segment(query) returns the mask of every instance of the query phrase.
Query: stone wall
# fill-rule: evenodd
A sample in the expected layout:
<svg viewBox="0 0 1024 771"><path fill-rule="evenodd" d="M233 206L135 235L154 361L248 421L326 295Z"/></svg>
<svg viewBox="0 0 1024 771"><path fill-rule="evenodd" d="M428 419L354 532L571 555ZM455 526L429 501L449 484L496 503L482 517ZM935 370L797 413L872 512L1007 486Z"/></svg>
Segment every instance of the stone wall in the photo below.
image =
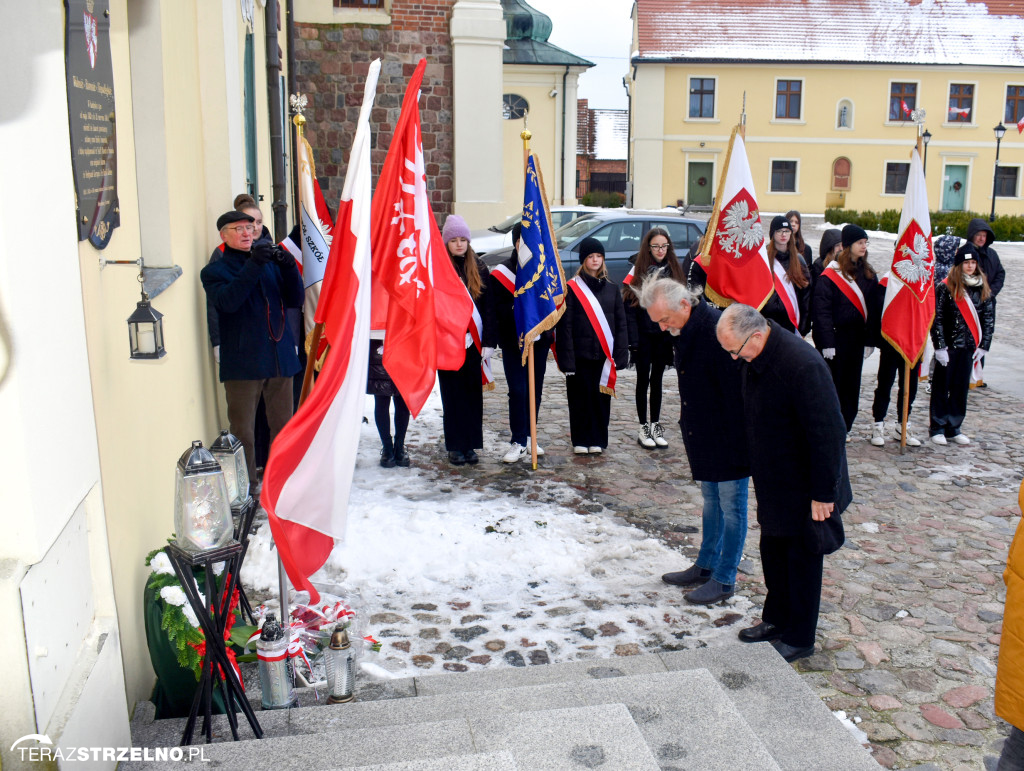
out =
<svg viewBox="0 0 1024 771"><path fill-rule="evenodd" d="M421 58L428 59L419 101L428 191L435 214L440 219L451 210L454 198L452 115L452 52L449 32L453 0L393 0L390 26L297 24L295 59L297 91L308 95L306 136L314 152L318 177L330 209L334 212L342 189L369 63L378 56L383 62L370 122L373 136L371 155L375 183L384 161L400 111L408 81Z"/></svg>

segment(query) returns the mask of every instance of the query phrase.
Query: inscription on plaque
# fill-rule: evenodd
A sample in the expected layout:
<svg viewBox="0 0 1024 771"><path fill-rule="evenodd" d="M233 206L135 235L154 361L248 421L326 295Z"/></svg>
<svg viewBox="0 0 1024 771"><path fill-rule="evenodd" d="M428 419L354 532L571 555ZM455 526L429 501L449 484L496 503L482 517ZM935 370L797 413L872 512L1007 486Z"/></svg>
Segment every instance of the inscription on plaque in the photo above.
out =
<svg viewBox="0 0 1024 771"><path fill-rule="evenodd" d="M98 250L106 247L115 228L119 226L115 109L109 27L109 0L65 0L66 18L66 49L65 53L71 149L76 195L79 240L89 240Z"/></svg>

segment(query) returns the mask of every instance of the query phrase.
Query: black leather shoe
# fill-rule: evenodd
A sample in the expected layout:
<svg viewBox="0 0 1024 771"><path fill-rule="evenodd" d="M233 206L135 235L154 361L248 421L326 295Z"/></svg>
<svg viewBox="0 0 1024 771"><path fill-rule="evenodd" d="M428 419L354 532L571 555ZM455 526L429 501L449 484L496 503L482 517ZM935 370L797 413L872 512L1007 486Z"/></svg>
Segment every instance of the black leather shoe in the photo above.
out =
<svg viewBox="0 0 1024 771"><path fill-rule="evenodd" d="M394 453L386 449L381 449L379 465L385 468L393 468L396 464L396 458Z"/></svg>
<svg viewBox="0 0 1024 771"><path fill-rule="evenodd" d="M394 461L396 466L403 467L410 467L410 460L408 455L403 448L395 448Z"/></svg>
<svg viewBox="0 0 1024 771"><path fill-rule="evenodd" d="M800 648L789 645L779 640L775 640L772 645L786 661L791 663L799 659L811 656L814 652L814 645L807 647Z"/></svg>
<svg viewBox="0 0 1024 771"><path fill-rule="evenodd" d="M740 630L738 634L739 639L744 642L760 642L780 639L783 631L771 623L761 622L760 624Z"/></svg>
<svg viewBox="0 0 1024 771"><path fill-rule="evenodd" d="M450 451L448 454L450 463L457 466L465 465L467 462L467 458L465 454L460 451Z"/></svg>
<svg viewBox="0 0 1024 771"><path fill-rule="evenodd" d="M710 579L712 571L701 567L694 565L683 571L666 573L661 577L663 582L671 585L680 586L686 586L703 583Z"/></svg>
<svg viewBox="0 0 1024 771"><path fill-rule="evenodd" d="M464 454L466 462L472 465L479 463L479 458L475 450L471 449Z"/></svg>

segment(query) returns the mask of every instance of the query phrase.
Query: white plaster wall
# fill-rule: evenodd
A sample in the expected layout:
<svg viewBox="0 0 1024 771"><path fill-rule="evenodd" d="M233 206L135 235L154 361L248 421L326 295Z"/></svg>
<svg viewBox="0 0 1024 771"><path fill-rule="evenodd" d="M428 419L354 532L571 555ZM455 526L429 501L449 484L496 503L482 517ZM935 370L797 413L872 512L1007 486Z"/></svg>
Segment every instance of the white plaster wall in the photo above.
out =
<svg viewBox="0 0 1024 771"><path fill-rule="evenodd" d="M637 75L633 91L633 135L632 158L633 207L638 208L659 208L666 203L661 200L663 181L664 151L664 123L665 69L663 65L639 65L637 69Z"/></svg>

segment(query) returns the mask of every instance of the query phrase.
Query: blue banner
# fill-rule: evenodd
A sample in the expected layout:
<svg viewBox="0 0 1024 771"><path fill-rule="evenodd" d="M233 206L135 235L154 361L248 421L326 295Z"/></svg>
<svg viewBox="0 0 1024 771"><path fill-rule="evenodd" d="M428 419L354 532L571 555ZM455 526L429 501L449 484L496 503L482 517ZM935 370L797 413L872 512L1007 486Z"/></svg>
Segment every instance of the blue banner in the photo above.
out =
<svg viewBox="0 0 1024 771"><path fill-rule="evenodd" d="M532 151L527 162L522 224L522 243L519 248L514 299L514 314L519 343L525 365L528 348L543 332L554 327L564 310L565 278L552 235L552 228L541 177Z"/></svg>

